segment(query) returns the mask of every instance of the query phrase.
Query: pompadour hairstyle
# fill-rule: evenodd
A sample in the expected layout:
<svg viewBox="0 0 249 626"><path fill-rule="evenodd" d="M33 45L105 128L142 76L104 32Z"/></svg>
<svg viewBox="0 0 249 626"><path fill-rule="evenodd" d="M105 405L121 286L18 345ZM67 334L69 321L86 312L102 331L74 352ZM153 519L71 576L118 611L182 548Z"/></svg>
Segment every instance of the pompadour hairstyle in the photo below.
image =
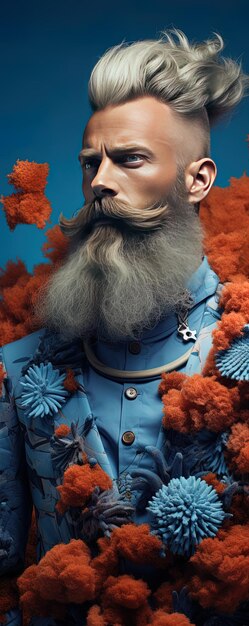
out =
<svg viewBox="0 0 249 626"><path fill-rule="evenodd" d="M234 108L246 94L246 90L249 86L249 76L242 71L241 63L219 55L224 47L224 41L219 33L213 33L215 37L199 43L190 42L186 36L181 30L175 28L162 31L162 37L157 40L146 40L134 42L130 44L124 42L107 50L94 67L90 77L88 94L91 107L93 112L104 108L111 104L120 104L139 97L151 95L163 102L169 104L176 113L200 124L203 132L204 145L209 154L210 147L209 142L210 127L222 117Z"/></svg>

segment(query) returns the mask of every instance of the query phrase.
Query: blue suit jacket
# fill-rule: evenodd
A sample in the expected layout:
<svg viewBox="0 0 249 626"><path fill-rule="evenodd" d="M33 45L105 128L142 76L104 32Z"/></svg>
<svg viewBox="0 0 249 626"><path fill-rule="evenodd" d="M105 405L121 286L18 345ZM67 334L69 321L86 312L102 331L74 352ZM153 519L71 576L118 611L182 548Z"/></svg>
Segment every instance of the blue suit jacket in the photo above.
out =
<svg viewBox="0 0 249 626"><path fill-rule="evenodd" d="M25 367L36 352L47 331L42 329L3 347L2 356L7 375L0 404L1 419L0 440L1 499L0 518L3 549L0 554L2 572L21 569L23 562L32 502L35 506L38 528L38 560L55 545L62 542L67 543L74 535L74 528L68 515L60 516L54 507L59 497L56 487L62 482L63 471L54 454L53 441L54 430L62 423L70 425L76 421L79 434L84 434L85 450L89 457L95 457L101 466L114 480L122 494L130 494L129 483L132 472L156 471L154 459L144 451L146 446L153 445L161 449L165 444L165 436L161 427L162 407L158 392L160 374L137 381L131 377L125 381L120 377L105 375L86 362L84 367L76 369L79 389L69 397L53 418L30 417L22 404L22 398ZM98 342L93 350L101 362L118 370L147 370L168 363L182 355L191 345L185 345L177 333L177 317L173 315L163 320L153 329L144 333L140 340L138 353L132 353L130 343L116 344ZM189 287L195 303L189 315L189 326L197 331L197 340L187 361L179 370L191 375L201 371L212 343L211 334L220 316L218 305L219 279L204 259L200 267L190 280ZM187 446L189 460L189 447L192 441L175 441L173 434L170 443L173 452ZM133 520L138 523L149 521L150 513L137 509ZM135 438L131 445L123 445L122 434L127 431L133 431ZM20 614L10 611L7 623L15 625L20 622ZM39 620L33 622L42 626L54 623L53 621ZM135 508L139 498L139 493L135 491L132 496ZM136 389L133 398L129 398L128 388ZM86 429L87 422L91 427Z"/></svg>

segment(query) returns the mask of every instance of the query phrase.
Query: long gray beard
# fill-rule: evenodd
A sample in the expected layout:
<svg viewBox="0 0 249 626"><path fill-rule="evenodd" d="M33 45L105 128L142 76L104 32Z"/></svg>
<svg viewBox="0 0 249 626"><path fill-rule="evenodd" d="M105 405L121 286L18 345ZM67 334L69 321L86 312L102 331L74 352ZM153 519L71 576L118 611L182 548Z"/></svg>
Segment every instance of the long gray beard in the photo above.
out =
<svg viewBox="0 0 249 626"><path fill-rule="evenodd" d="M202 252L202 232L198 217L192 205L187 204L182 182L178 181L171 194L168 194L166 203L140 211L129 209L108 196L101 201L101 212L103 223L94 222L100 218L100 203L96 202L84 206L76 217L71 220L61 219L62 229L72 240L69 256L61 267L53 275L44 293L41 292L36 311L42 324L50 328L60 331L64 337L69 339L79 337L86 339L93 335L111 341L122 341L129 338L139 338L144 330L155 326L165 315L188 302L189 295L186 291L187 281L200 264Z"/></svg>

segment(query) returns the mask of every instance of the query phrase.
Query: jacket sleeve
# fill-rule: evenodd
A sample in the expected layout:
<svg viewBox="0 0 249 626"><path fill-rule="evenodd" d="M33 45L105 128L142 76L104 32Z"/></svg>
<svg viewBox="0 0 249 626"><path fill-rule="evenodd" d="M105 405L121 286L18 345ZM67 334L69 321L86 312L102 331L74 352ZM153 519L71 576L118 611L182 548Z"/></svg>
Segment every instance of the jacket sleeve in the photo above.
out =
<svg viewBox="0 0 249 626"><path fill-rule="evenodd" d="M6 374L2 387L2 393L0 399L0 573L17 573L22 570L24 563L24 558L31 516L31 498L28 485L24 447L24 434L18 418L12 391L12 384L4 365L2 349L0 347L0 361Z"/></svg>

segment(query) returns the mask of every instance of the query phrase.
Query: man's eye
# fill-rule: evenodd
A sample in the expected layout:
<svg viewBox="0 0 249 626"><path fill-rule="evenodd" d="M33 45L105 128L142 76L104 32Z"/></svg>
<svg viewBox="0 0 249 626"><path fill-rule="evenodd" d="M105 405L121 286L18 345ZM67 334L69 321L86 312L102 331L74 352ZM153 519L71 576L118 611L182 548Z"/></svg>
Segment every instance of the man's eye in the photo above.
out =
<svg viewBox="0 0 249 626"><path fill-rule="evenodd" d="M116 159L116 162L122 164L131 163L136 163L142 160L143 156L136 154L131 154L129 155L125 155L121 156ZM92 159L88 158L90 159L84 159L80 162L82 166L85 171L89 171L91 168L97 169L99 165L99 161L96 159Z"/></svg>
<svg viewBox="0 0 249 626"><path fill-rule="evenodd" d="M140 155L136 154L132 154L130 155L126 155L120 159L123 162L128 162L133 163L138 162L135 160L140 160L143 158Z"/></svg>
<svg viewBox="0 0 249 626"><path fill-rule="evenodd" d="M90 167L97 167L97 161L96 161L92 159L87 159L89 160L84 160L82 163L82 165L83 169L88 170L92 168Z"/></svg>

